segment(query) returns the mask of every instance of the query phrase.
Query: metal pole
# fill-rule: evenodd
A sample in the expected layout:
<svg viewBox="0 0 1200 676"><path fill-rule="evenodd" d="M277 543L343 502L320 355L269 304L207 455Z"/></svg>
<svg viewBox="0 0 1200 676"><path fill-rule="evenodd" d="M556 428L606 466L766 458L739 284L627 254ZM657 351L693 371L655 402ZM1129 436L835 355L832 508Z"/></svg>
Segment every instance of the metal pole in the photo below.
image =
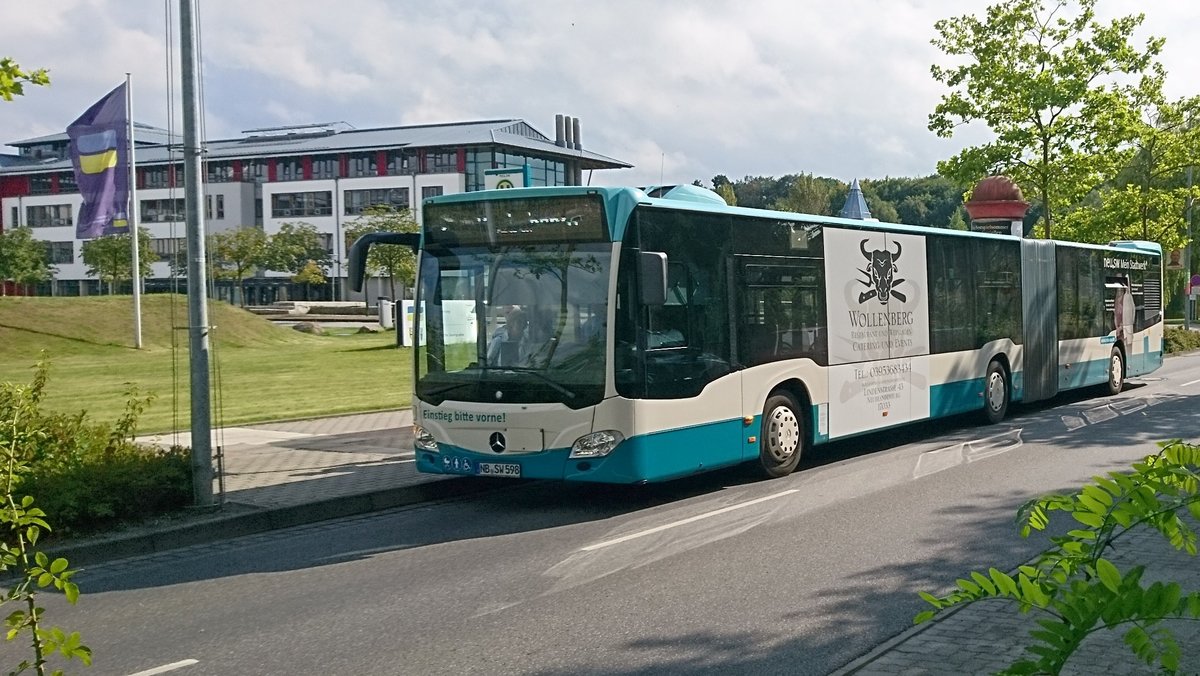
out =
<svg viewBox="0 0 1200 676"><path fill-rule="evenodd" d="M191 462L195 506L204 507L214 504L209 391L209 326L206 291L206 259L204 226L201 208L203 202L202 163L199 133L200 107L197 82L199 63L194 20L196 0L180 0L183 113L183 145L185 188L185 214L188 266L187 274L189 322L191 425Z"/></svg>
<svg viewBox="0 0 1200 676"><path fill-rule="evenodd" d="M335 228L333 246L334 261L336 270L334 275L335 283L333 289L334 296L332 300L339 301L344 300L344 281L342 277L342 265L343 243L341 217L341 208L342 198L340 192L340 177L334 176L333 203L333 213L335 221Z"/></svg>
<svg viewBox="0 0 1200 676"><path fill-rule="evenodd" d="M1184 250L1184 270L1185 274L1184 287L1185 292L1189 289L1192 272L1191 258L1192 246L1192 215L1194 199L1191 193L1193 185L1193 167L1189 165L1186 173L1188 196L1185 216L1187 227L1187 237ZM1186 292L1183 300L1184 328L1190 330L1192 309L1190 296Z"/></svg>
<svg viewBox="0 0 1200 676"><path fill-rule="evenodd" d="M137 199L136 180L136 166L131 74L126 72L126 96L128 130L127 137L129 200L127 211L127 219L130 226L132 261L132 284L134 323L134 349L142 349L141 300L141 281L139 243L139 226L140 206Z"/></svg>

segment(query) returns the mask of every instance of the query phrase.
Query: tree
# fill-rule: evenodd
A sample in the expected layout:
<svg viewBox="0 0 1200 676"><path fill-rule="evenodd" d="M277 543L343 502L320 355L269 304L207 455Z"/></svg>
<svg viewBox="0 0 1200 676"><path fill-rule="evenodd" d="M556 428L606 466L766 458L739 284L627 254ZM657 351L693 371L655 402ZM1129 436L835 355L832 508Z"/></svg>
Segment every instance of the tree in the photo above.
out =
<svg viewBox="0 0 1200 676"><path fill-rule="evenodd" d="M734 185L724 174L715 176L712 180L712 184L714 192L721 196L729 206L737 206L738 203Z"/></svg>
<svg viewBox="0 0 1200 676"><path fill-rule="evenodd" d="M394 300L403 298L403 287L415 285L416 265L415 255L409 248L401 246L372 246L369 252L366 263L367 273L389 277L390 297ZM345 230L347 250L354 241L365 234L379 232L394 232L413 233L418 232L419 226L408 210L397 210L390 205L374 205L364 210L363 216L351 222ZM401 295L397 297L396 286L397 278L402 283Z"/></svg>
<svg viewBox="0 0 1200 676"><path fill-rule="evenodd" d="M326 282L326 278L320 265L315 260L309 260L305 264L292 278L293 282L301 284L305 286L305 300L309 300L309 292L312 286L318 286L322 285Z"/></svg>
<svg viewBox="0 0 1200 676"><path fill-rule="evenodd" d="M969 14L935 22L938 37L931 42L948 56L967 62L951 67L931 66L932 76L950 88L929 118L929 129L942 137L952 137L957 126L977 121L986 124L997 137L991 143L967 148L937 166L940 173L967 187L988 174L1004 173L1031 190L1026 193L1040 206L1045 237L1052 237L1054 222L1097 185L1118 161L1114 157L1124 139L1113 138L1102 114L1113 106L1125 107L1137 88L1161 84L1161 66L1154 60L1163 47L1163 39L1150 38L1140 52L1131 42L1132 33L1143 22L1143 15L1120 17L1104 25L1094 19L1095 0L1006 0L987 8L984 19Z"/></svg>
<svg viewBox="0 0 1200 676"><path fill-rule="evenodd" d="M7 281L23 285L34 284L50 279L51 267L48 262L47 243L34 239L28 228L14 228L0 234L0 282ZM0 295L4 294L4 285L0 283Z"/></svg>
<svg viewBox="0 0 1200 676"><path fill-rule="evenodd" d="M715 192L722 197L728 206L737 206L737 197L732 184L727 182L716 187Z"/></svg>
<svg viewBox="0 0 1200 676"><path fill-rule="evenodd" d="M24 95L24 85L28 84L40 86L47 86L50 82L48 72L44 69L38 69L27 71L22 69L18 63L8 57L0 58L0 97L7 101L12 101L14 97Z"/></svg>
<svg viewBox="0 0 1200 676"><path fill-rule="evenodd" d="M245 296L244 281L255 269L265 265L267 259L268 237L262 229L254 226L246 226L217 233L212 236L213 273L216 278L235 280L238 285L239 304L245 306Z"/></svg>
<svg viewBox="0 0 1200 676"><path fill-rule="evenodd" d="M311 262L323 271L328 269L331 259L329 251L323 242L321 234L314 225L302 222L281 224L279 231L268 238L264 256L264 264L268 269L297 275Z"/></svg>
<svg viewBox="0 0 1200 676"><path fill-rule="evenodd" d="M84 242L82 246L82 257L88 273L102 282L107 282L110 296L115 293L115 288L118 283L132 279L132 243L129 233L104 236ZM151 264L158 260L158 256L150 249L150 235L147 229L139 228L139 282L151 273Z"/></svg>
<svg viewBox="0 0 1200 676"><path fill-rule="evenodd" d="M1192 123L1200 114L1200 96L1168 103L1155 90L1138 109L1119 115L1130 128L1130 142L1124 167L1115 179L1094 194L1085 207L1072 213L1065 222L1077 231L1079 239L1100 243L1118 239L1137 239L1157 242L1167 251L1185 246L1187 236L1185 213L1189 199L1198 196L1194 187L1190 193L1184 177L1187 168L1200 161L1200 127Z"/></svg>
<svg viewBox="0 0 1200 676"><path fill-rule="evenodd" d="M801 213L820 215L831 215L831 201L836 193L846 191L847 186L833 179L815 177L811 174L800 174L791 178L786 194L771 205L771 209Z"/></svg>

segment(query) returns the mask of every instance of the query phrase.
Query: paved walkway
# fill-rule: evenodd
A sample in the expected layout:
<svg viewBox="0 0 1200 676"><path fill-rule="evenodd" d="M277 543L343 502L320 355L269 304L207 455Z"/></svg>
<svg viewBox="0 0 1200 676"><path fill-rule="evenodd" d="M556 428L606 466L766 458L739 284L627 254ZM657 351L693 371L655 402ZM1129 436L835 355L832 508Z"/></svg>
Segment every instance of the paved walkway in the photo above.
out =
<svg viewBox="0 0 1200 676"><path fill-rule="evenodd" d="M913 627L834 673L838 676L897 676L993 674L1021 659L1038 659L1023 649L1032 642L1028 631L1041 628L1034 621L1044 616L1035 611L1022 615L1008 602L990 601L972 604L951 612L932 622ZM1124 572L1137 565L1146 565L1143 585L1156 581L1177 581L1185 591L1200 591L1200 560L1174 549L1156 532L1146 529L1126 535L1108 558ZM1083 643L1062 673L1077 676L1093 676L1097 674L1152 675L1162 673L1139 661L1123 641L1124 629L1094 634ZM1182 674L1200 674L1200 621L1172 621L1167 623L1183 651Z"/></svg>
<svg viewBox="0 0 1200 676"><path fill-rule="evenodd" d="M405 410L218 429L214 451L224 468L224 506L219 510L203 510L177 522L155 524L113 536L76 542L60 551L77 565L155 552L188 545L486 490L496 484L463 478L420 475L414 470L410 411ZM1035 616L1018 614L1008 603L990 602L967 606L930 623L909 629L834 673L839 675L878 676L994 673L1020 658ZM1111 559L1124 570L1134 565L1134 556L1148 565L1147 579L1170 579L1180 582L1186 590L1200 590L1200 560L1175 551L1154 532L1134 533ZM1094 635L1064 674L1150 674L1157 673L1136 661L1118 634ZM1184 673L1200 675L1200 621L1172 626L1191 663L1184 664ZM188 436L151 438L144 441L190 445Z"/></svg>
<svg viewBox="0 0 1200 676"><path fill-rule="evenodd" d="M213 447L214 463L224 478L224 502L269 509L293 506L420 483L436 482L437 477L416 474L413 464L411 411L404 410L227 428L216 430ZM190 446L189 436L177 435L143 437L140 441ZM214 493L219 499L222 481L214 481Z"/></svg>

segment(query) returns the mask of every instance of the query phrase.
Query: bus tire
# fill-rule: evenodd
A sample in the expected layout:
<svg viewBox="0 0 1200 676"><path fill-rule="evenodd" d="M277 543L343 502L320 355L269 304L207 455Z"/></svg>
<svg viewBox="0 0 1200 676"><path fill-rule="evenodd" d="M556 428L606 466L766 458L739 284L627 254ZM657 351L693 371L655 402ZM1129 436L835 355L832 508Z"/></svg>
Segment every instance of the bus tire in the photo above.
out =
<svg viewBox="0 0 1200 676"><path fill-rule="evenodd" d="M1011 397L1011 392L1009 376L1007 370L999 360L994 360L989 363L985 379L984 402L984 411L987 422L993 424L999 423L1005 418Z"/></svg>
<svg viewBox="0 0 1200 676"><path fill-rule="evenodd" d="M776 392L767 398L762 419L759 447L760 451L759 461L763 473L769 478L783 477L794 471L798 465L804 448L805 429L799 406L794 397L786 392Z"/></svg>
<svg viewBox="0 0 1200 676"><path fill-rule="evenodd" d="M1125 373L1124 356L1120 348L1114 347L1111 352L1108 367L1108 380L1104 390L1111 396L1119 394L1122 391L1125 379Z"/></svg>

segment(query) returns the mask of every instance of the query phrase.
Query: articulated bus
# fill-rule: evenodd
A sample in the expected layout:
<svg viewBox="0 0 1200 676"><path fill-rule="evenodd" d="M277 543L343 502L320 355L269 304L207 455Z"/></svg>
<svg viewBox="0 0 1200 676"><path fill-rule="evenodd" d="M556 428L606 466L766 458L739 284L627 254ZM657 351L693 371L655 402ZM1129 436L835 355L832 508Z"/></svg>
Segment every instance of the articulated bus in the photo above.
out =
<svg viewBox="0 0 1200 676"><path fill-rule="evenodd" d="M1152 372L1163 364L1162 263L1158 244L1126 240L1102 246L732 207L711 191L692 186L620 188L574 186L483 191L431 198L424 203L424 224L420 235L376 234L357 241L351 255L352 283L360 289L364 258L372 243L406 243L419 252L414 335L416 467L429 473L629 483L662 481L740 463L755 463L769 478L788 475L812 446L916 421L976 411L991 423L1004 419L1011 402L1033 402L1082 386L1116 395L1128 377Z"/></svg>

